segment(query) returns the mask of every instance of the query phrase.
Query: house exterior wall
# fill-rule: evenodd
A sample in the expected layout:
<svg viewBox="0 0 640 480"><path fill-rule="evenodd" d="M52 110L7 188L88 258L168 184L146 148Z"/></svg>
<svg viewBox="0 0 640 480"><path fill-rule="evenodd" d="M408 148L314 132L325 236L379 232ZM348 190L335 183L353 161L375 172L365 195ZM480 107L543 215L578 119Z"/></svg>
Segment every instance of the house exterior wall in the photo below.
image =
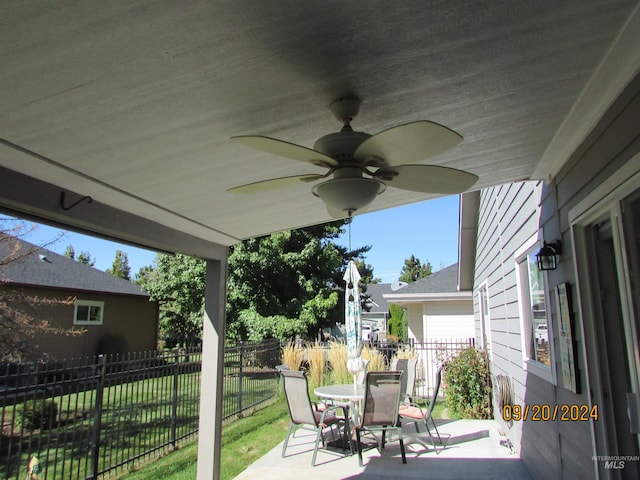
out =
<svg viewBox="0 0 640 480"><path fill-rule="evenodd" d="M149 302L149 297L118 295L89 292L78 292L40 288L18 287L0 287L15 290L31 296L62 301L69 299L100 301L104 302L104 313L102 325L79 325L75 328L85 329L87 333L77 336L55 335L37 335L32 342L39 346L40 350L53 358L61 359L83 356L92 356L98 354L101 340L108 335L122 336L126 340L128 352L157 349L157 302ZM74 301L66 303L56 303L43 306L33 313L34 318L46 319L53 325L66 329L73 327L74 315Z"/></svg>
<svg viewBox="0 0 640 480"><path fill-rule="evenodd" d="M425 303L423 309L424 335L425 341L430 341L440 339L466 339L474 337L474 324L473 307L471 299L461 301L442 301Z"/></svg>
<svg viewBox="0 0 640 480"><path fill-rule="evenodd" d="M409 338L421 343L443 339L463 339L474 338L474 324L473 305L471 299L461 300L420 302L407 304Z"/></svg>
<svg viewBox="0 0 640 480"><path fill-rule="evenodd" d="M557 285L566 281L578 297L580 293L576 275L576 260L568 213L621 168L637 162L640 144L640 81L637 77L608 112L551 183L547 184L528 182L499 186L481 191L474 285L474 308L478 340L481 320L479 290L482 285L487 289L491 332L491 377L501 374L512 378L515 392L514 403L520 405L584 405L593 401L590 380L596 373L588 344L597 345L597 339L589 338L581 317L578 302L573 302L574 332L578 379L581 386L575 394L563 385L561 361L559 357L559 323L554 293ZM509 424L503 421L496 405L496 418L502 429L516 447L533 478L610 478L618 473L604 470L593 458L598 429L590 421L522 421ZM563 250L558 269L545 274L547 315L552 354L550 376L545 376L527 366L525 359L517 273L515 257L535 234L539 242L561 239ZM599 455L616 455L624 452L603 452Z"/></svg>
<svg viewBox="0 0 640 480"><path fill-rule="evenodd" d="M553 403L554 385L530 372L523 349L521 316L518 294L518 279L516 260L527 243L538 234L540 213L539 205L543 186L538 182L523 182L498 186L483 190L480 198L474 296L475 329L477 345L483 345L480 336L480 297L479 286L483 284L487 291L491 331L489 348L492 360L491 369L492 378L502 374L511 379L515 397L513 402L520 405L532 400L528 389L535 391L537 395L536 403ZM524 422L505 422L495 403L494 410L501 429L523 456L525 448L530 455L552 460L544 463L544 472L540 472L544 478L556 478L559 471L559 460L554 452L559 448L558 435L549 431L548 424L537 422L525 426L532 429L530 436L538 440L523 443ZM536 388L530 388L532 382Z"/></svg>
<svg viewBox="0 0 640 480"><path fill-rule="evenodd" d="M423 342L424 340L423 308L423 303L412 303L407 305L406 304L408 324L408 333L409 339L415 340L417 342Z"/></svg>

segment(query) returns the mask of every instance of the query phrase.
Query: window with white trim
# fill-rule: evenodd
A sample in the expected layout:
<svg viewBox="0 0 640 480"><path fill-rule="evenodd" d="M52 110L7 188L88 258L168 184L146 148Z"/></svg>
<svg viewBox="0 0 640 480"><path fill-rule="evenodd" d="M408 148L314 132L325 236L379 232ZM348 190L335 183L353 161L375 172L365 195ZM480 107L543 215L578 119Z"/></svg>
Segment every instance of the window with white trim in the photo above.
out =
<svg viewBox="0 0 640 480"><path fill-rule="evenodd" d="M537 269L536 254L540 247L536 242L535 247L529 249L523 254L516 258L518 278L520 306L522 321L523 345L526 359L540 364L545 367L550 367L551 361L550 342L548 324L546 290L546 286L543 272Z"/></svg>
<svg viewBox="0 0 640 480"><path fill-rule="evenodd" d="M74 314L74 325L103 325L104 302L102 301L76 300Z"/></svg>

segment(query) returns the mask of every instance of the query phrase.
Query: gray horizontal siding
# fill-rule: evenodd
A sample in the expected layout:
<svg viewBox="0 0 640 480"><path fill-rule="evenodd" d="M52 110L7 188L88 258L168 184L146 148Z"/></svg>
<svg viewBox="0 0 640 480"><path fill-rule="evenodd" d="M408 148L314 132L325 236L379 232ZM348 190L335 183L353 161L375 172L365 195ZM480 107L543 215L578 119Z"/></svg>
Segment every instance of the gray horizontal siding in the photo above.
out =
<svg viewBox="0 0 640 480"><path fill-rule="evenodd" d="M476 260L475 285L487 284L491 328L492 374L508 375L513 381L516 404L523 404L527 401L528 385L531 376L524 370L522 346L520 312L515 264L515 253L533 236L537 234L539 226L539 198L540 190L535 182L524 182L515 184L504 185L484 190L481 194ZM542 440L546 445L559 443L554 429L525 427L522 421L508 425L498 415L497 420L512 442L522 454L527 444L520 444L524 434L533 435L530 441ZM553 478L553 473L560 470L554 462L541 469L540 473L549 474L546 478ZM532 455L553 454L537 447L529 450ZM552 401L553 397L547 393L538 400L546 402ZM539 435L554 436L551 442L539 439ZM476 299L475 308L478 313L479 304ZM548 392L548 388L541 391Z"/></svg>

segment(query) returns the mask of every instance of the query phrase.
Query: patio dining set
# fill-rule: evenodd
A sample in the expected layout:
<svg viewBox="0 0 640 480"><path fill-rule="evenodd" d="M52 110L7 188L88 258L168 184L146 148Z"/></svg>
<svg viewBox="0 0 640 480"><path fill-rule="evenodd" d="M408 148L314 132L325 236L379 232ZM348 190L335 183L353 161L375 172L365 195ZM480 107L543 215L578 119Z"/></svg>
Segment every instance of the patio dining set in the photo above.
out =
<svg viewBox="0 0 640 480"><path fill-rule="evenodd" d="M312 402L309 392L307 378L304 372L289 370L285 365L280 368L290 419L289 428L282 449L282 458L286 457L290 438L300 429L314 431L315 435L311 465L315 467L317 454L320 448L346 456L358 453L359 465L363 466L363 450L376 448L381 452L387 442L398 440L403 464L406 460L402 424L414 423L417 434L423 425L436 454L444 447L432 415L441 380L441 367L436 374L436 382L431 398L426 404L413 396L416 361L409 359L395 359L390 371L370 371L361 376L361 381L350 384L328 385L315 388L313 394L322 401ZM438 439L436 443L432 430Z"/></svg>

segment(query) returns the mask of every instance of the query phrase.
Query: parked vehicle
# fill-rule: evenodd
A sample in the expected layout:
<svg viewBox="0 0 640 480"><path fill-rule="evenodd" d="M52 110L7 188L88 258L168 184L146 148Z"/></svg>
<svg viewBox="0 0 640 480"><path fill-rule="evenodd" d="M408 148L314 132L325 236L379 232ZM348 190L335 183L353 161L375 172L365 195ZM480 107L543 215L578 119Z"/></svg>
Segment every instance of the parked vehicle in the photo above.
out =
<svg viewBox="0 0 640 480"><path fill-rule="evenodd" d="M363 343L369 344L371 342L372 336L372 327L369 325L363 325L362 328L362 339Z"/></svg>
<svg viewBox="0 0 640 480"><path fill-rule="evenodd" d="M537 341L541 341L548 342L548 334L547 325L546 323L542 323L537 325L535 332L535 338Z"/></svg>

